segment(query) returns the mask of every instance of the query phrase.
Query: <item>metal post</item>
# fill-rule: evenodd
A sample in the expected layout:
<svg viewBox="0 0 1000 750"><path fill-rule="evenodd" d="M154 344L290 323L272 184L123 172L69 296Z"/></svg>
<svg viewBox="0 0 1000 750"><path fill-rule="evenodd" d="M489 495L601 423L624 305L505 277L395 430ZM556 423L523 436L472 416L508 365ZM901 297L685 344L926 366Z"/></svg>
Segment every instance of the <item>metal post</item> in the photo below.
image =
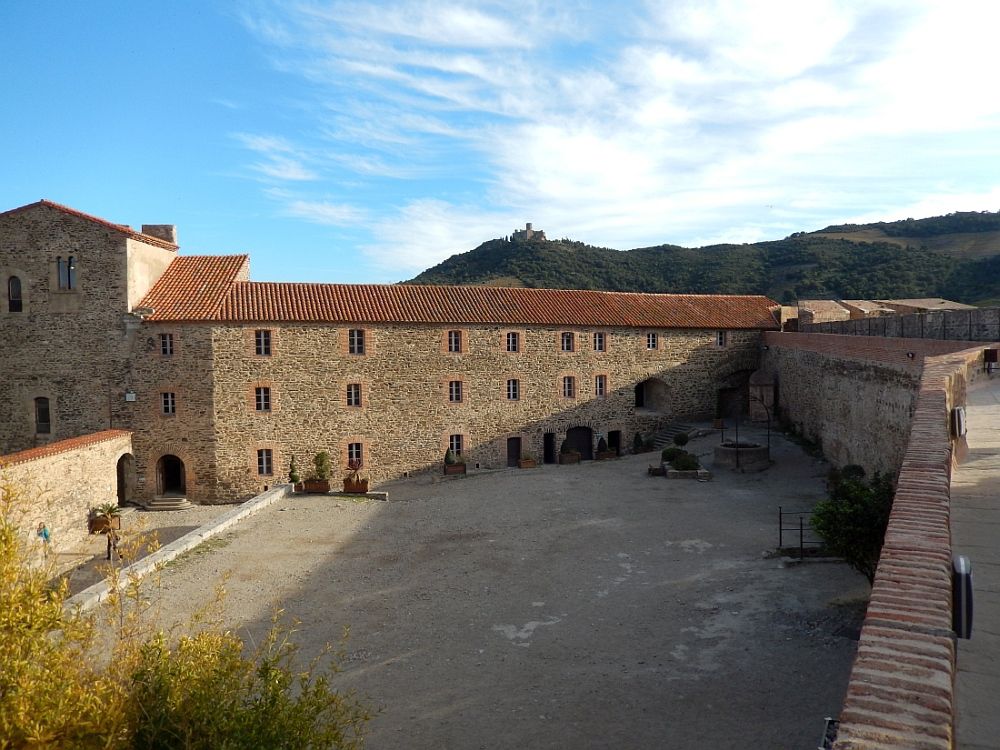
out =
<svg viewBox="0 0 1000 750"><path fill-rule="evenodd" d="M783 519L782 506L779 505L779 551L783 545Z"/></svg>
<svg viewBox="0 0 1000 750"><path fill-rule="evenodd" d="M804 536L804 525L803 516L800 512L799 517L799 535L800 539L799 542L800 562L804 557L804 546L803 542Z"/></svg>

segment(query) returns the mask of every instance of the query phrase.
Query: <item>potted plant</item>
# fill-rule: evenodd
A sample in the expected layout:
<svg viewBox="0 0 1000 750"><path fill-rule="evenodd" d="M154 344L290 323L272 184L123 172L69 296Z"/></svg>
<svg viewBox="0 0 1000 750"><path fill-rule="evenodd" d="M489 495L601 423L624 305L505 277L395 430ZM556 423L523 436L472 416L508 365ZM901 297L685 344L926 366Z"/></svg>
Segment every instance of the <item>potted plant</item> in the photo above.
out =
<svg viewBox="0 0 1000 750"><path fill-rule="evenodd" d="M90 509L88 519L88 530L90 534L101 533L107 533L110 529L120 530L121 524L120 508L114 503L104 503Z"/></svg>
<svg viewBox="0 0 1000 750"><path fill-rule="evenodd" d="M464 459L460 455L456 456L453 451L449 448L446 452L444 459L444 475L462 475L466 474L466 467Z"/></svg>
<svg viewBox="0 0 1000 750"><path fill-rule="evenodd" d="M633 441L633 452L637 454L643 452L645 443L640 433L636 431Z"/></svg>
<svg viewBox="0 0 1000 750"><path fill-rule="evenodd" d="M598 441L596 455L597 460L604 460L617 458L617 451L609 449L606 439L602 436Z"/></svg>
<svg viewBox="0 0 1000 750"><path fill-rule="evenodd" d="M368 492L369 486L369 479L361 474L361 469L364 462L360 459L350 459L348 462L349 473L345 476L343 482L344 492L354 494L363 494Z"/></svg>
<svg viewBox="0 0 1000 750"><path fill-rule="evenodd" d="M302 486L301 477L298 470L295 456L293 454L290 461L288 477L289 481L293 486L293 491L300 492L302 491Z"/></svg>
<svg viewBox="0 0 1000 750"><path fill-rule="evenodd" d="M330 477L332 473L332 463L329 453L322 451L315 455L314 460L314 469L311 475L304 480L303 485L304 491L308 493L328 493L330 490Z"/></svg>
<svg viewBox="0 0 1000 750"><path fill-rule="evenodd" d="M535 458L530 454L523 454L518 460L518 467L522 469L533 468L537 468L537 462Z"/></svg>
<svg viewBox="0 0 1000 750"><path fill-rule="evenodd" d="M581 459L581 453L569 447L568 440L564 440L560 447L559 460L559 464L572 464L579 463Z"/></svg>

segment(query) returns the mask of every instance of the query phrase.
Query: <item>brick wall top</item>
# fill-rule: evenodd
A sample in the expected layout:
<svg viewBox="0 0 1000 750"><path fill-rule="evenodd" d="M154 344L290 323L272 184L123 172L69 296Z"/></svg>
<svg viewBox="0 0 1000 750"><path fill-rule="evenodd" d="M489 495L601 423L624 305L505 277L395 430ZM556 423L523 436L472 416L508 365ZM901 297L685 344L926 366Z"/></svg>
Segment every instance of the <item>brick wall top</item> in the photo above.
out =
<svg viewBox="0 0 1000 750"><path fill-rule="evenodd" d="M124 430L112 429L59 441L43 446L25 450L3 456L0 456L0 466L10 466L36 460L91 445L123 437L131 437L132 432Z"/></svg>
<svg viewBox="0 0 1000 750"><path fill-rule="evenodd" d="M815 333L769 332L763 334L762 345L812 351L854 359L879 362L919 368L924 358L947 354L969 349L969 341L964 341L876 337ZM906 355L911 352L915 355L912 359Z"/></svg>
<svg viewBox="0 0 1000 750"><path fill-rule="evenodd" d="M926 359L910 435L899 477L886 536L841 716L835 750L885 750L903 748L918 750L949 750L953 747L955 706L955 649L951 619L950 482L953 454L949 425L949 408L965 400L966 385L982 366L982 346Z"/></svg>

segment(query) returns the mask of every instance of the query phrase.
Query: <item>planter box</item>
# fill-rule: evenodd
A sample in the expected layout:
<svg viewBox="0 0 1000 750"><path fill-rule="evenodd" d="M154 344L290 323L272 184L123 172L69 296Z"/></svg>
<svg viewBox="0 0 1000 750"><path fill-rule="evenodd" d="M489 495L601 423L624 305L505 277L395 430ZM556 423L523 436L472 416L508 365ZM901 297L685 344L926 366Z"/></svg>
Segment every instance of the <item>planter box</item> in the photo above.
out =
<svg viewBox="0 0 1000 750"><path fill-rule="evenodd" d="M457 463L455 464L444 464L443 467L444 468L443 472L445 476L454 475L466 475L466 465L463 463Z"/></svg>
<svg viewBox="0 0 1000 750"><path fill-rule="evenodd" d="M522 469L535 468L537 467L537 462L535 459L527 458L523 458L518 460L518 467Z"/></svg>
<svg viewBox="0 0 1000 750"><path fill-rule="evenodd" d="M559 453L559 464L576 464L580 462L581 458L581 454L577 452L570 453Z"/></svg>
<svg viewBox="0 0 1000 750"><path fill-rule="evenodd" d="M121 520L120 516L112 516L110 519L104 515L96 517L88 518L88 531L90 534L105 533L110 529L121 530Z"/></svg>
<svg viewBox="0 0 1000 750"><path fill-rule="evenodd" d="M331 488L330 481L325 479L307 479L302 482L303 492L311 494L324 494L329 492Z"/></svg>
<svg viewBox="0 0 1000 750"><path fill-rule="evenodd" d="M613 450L609 450L607 451L598 451L596 454L596 460L607 460L617 458L618 456L617 452Z"/></svg>
<svg viewBox="0 0 1000 750"><path fill-rule="evenodd" d="M369 482L368 478L356 479L345 478L343 484L344 492L352 494L364 494L368 492L369 486Z"/></svg>

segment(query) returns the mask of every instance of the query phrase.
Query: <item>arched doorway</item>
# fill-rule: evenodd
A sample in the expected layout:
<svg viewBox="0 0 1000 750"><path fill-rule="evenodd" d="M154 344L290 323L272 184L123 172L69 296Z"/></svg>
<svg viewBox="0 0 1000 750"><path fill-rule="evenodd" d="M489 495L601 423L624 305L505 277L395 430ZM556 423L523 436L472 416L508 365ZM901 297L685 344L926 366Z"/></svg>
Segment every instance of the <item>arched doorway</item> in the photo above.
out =
<svg viewBox="0 0 1000 750"><path fill-rule="evenodd" d="M185 469L183 461L176 456L167 454L161 457L157 463L157 494L162 496L171 495L184 495L186 491Z"/></svg>
<svg viewBox="0 0 1000 750"><path fill-rule="evenodd" d="M566 439L568 447L572 450L578 451L581 455L582 459L589 460L593 460L593 430L588 427L578 426L568 429Z"/></svg>
<svg viewBox="0 0 1000 750"><path fill-rule="evenodd" d="M671 399L666 383L658 378L650 378L639 383L635 387L635 407L665 413L671 411Z"/></svg>
<svg viewBox="0 0 1000 750"><path fill-rule="evenodd" d="M126 453L119 458L117 464L117 500L119 505L131 501L135 484L134 475L134 460L131 454Z"/></svg>

